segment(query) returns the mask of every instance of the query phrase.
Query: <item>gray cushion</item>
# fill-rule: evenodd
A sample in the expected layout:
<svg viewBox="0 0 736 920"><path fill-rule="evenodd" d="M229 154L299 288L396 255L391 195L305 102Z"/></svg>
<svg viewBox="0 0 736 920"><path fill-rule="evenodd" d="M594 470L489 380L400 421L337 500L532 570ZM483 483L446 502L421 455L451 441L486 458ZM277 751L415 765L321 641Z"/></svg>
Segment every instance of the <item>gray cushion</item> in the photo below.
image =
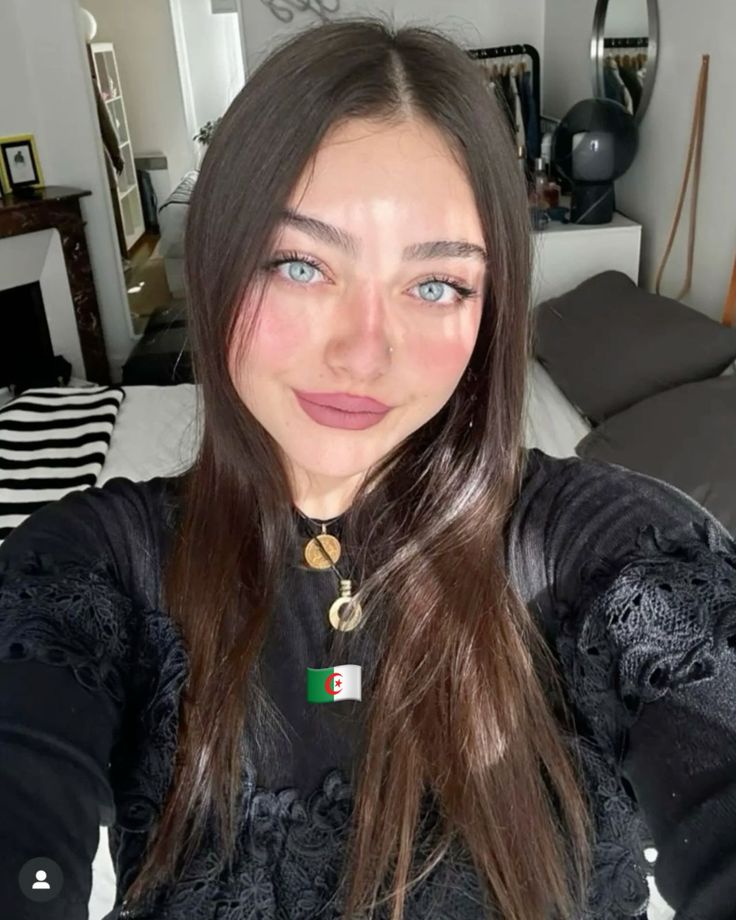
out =
<svg viewBox="0 0 736 920"><path fill-rule="evenodd" d="M725 376L683 385L651 397L612 417L591 431L575 448L577 455L620 465L670 483L692 497L713 514L736 538L736 375Z"/></svg>
<svg viewBox="0 0 736 920"><path fill-rule="evenodd" d="M731 328L678 301L639 289L624 273L609 271L594 276L565 294L540 304L535 312L534 342L536 357L571 403L594 425L650 396L685 383L716 377L736 358L736 328Z"/></svg>

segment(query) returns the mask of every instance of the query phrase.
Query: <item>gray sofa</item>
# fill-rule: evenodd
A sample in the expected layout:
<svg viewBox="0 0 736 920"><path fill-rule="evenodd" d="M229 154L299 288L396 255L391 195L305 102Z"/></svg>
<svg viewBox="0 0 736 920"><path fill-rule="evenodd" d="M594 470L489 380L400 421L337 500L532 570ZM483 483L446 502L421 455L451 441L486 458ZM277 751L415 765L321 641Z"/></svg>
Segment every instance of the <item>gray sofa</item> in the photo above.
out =
<svg viewBox="0 0 736 920"><path fill-rule="evenodd" d="M160 252L163 259L168 285L173 298L184 296L184 233L189 202L199 171L196 169L188 171L158 210L158 217L160 232Z"/></svg>

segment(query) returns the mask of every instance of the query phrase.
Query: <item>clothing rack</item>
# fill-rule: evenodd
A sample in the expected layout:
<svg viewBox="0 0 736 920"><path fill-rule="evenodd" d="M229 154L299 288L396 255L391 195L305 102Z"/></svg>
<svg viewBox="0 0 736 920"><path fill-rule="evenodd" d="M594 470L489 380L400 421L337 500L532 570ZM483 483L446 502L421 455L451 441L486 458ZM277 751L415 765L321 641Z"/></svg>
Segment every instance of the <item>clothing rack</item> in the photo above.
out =
<svg viewBox="0 0 736 920"><path fill-rule="evenodd" d="M535 101L537 113L541 116L541 75L540 56L538 51L534 46L527 44L514 44L469 50L468 54L474 59L481 60L492 58L514 57L524 55L530 56L532 63L532 74L533 94Z"/></svg>
<svg viewBox="0 0 736 920"><path fill-rule="evenodd" d="M648 47L649 42L647 37L633 38L608 38L604 39L604 48L644 48Z"/></svg>

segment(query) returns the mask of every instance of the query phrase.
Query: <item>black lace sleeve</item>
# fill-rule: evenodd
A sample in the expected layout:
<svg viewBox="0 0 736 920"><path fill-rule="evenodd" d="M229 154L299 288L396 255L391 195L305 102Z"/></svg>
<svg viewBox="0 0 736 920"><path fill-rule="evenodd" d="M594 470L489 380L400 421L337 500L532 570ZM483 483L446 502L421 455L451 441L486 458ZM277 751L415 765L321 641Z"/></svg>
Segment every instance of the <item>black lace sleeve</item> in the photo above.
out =
<svg viewBox="0 0 736 920"><path fill-rule="evenodd" d="M68 903L41 903L50 918L84 919L92 880L90 860L101 823L110 827L108 838L119 889L124 892L145 847L146 833L160 812L173 773L180 691L186 680L188 660L182 635L161 604L161 564L175 510L167 479L136 483L117 477L99 488L75 491L33 513L0 545L0 755L14 784L0 791L0 863L7 850L15 861L26 851L55 858L59 842L75 836L56 861L66 865ZM0 916L32 916L30 903L11 907L1 899L5 890L18 899L17 873L9 860L1 869ZM47 787L44 795L32 796L33 782ZM30 688L22 700L16 690L25 680ZM33 769L35 778L31 783L20 773ZM70 712L78 713L85 725L68 717ZM33 804L32 822L24 820ZM3 794L13 808L4 808Z"/></svg>
<svg viewBox="0 0 736 920"><path fill-rule="evenodd" d="M2 816L0 835L0 916L85 919L92 882L91 868L99 837L99 825L111 826L116 818L118 792L110 771L116 745L125 751L129 746L121 735L134 674L142 672L139 609L121 579L109 535L116 526L115 504L123 493L117 485L107 492L73 493L29 516L0 547L0 812ZM25 897L20 881L32 858L53 859L63 874L62 888L52 901L35 903ZM97 526L98 506L107 510Z"/></svg>
<svg viewBox="0 0 736 920"><path fill-rule="evenodd" d="M146 483L133 483L121 478L108 481L102 488L75 491L35 512L10 534L0 548L0 660L33 660L71 668L79 683L91 691L102 690L121 706L127 691L161 666L157 655L165 653L164 645L146 641L144 634L157 609L160 560L160 538L157 532L162 512Z"/></svg>
<svg viewBox="0 0 736 920"><path fill-rule="evenodd" d="M555 640L578 721L595 746L599 775L608 775L613 786L606 801L616 804L623 819L615 836L634 848L649 842L656 850L654 876L658 890L674 910L676 920L733 920L736 902L736 542L708 512L661 482L616 471L609 484L610 513L615 514L618 490L630 487L629 498L637 502L634 538L615 552L589 527L587 553L575 578L576 592L559 605L560 628ZM628 867L634 890L642 891L644 861L634 852ZM623 862L613 849L609 866ZM637 815L644 820L637 830Z"/></svg>
<svg viewBox="0 0 736 920"><path fill-rule="evenodd" d="M128 666L132 624L130 600L111 582L105 560L92 561L86 566L74 561L60 560L43 553L29 552L21 558L5 558L0 553L0 661L17 661L29 659L71 668L79 683L91 691L104 690L121 707L124 701L123 675Z"/></svg>

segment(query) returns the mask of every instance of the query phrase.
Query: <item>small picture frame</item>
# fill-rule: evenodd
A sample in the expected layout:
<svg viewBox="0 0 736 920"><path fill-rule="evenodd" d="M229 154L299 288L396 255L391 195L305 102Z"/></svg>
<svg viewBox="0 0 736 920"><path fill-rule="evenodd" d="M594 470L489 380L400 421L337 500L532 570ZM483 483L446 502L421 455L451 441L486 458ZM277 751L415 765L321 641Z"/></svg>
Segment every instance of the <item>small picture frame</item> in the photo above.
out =
<svg viewBox="0 0 736 920"><path fill-rule="evenodd" d="M33 134L4 137L0 137L0 182L4 194L13 194L17 189L39 188L43 187L44 181L37 149Z"/></svg>

